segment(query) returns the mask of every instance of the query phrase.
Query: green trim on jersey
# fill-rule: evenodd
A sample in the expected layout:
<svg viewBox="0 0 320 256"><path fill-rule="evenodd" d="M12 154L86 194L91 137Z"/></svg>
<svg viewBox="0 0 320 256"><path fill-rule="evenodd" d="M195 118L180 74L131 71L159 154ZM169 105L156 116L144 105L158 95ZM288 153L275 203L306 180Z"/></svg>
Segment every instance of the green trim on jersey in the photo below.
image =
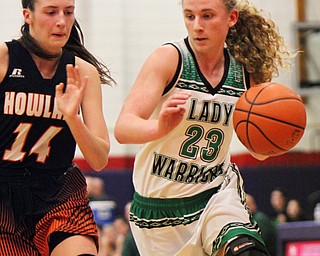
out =
<svg viewBox="0 0 320 256"><path fill-rule="evenodd" d="M242 75L243 71L243 66L232 57L229 54L230 58L230 67L228 75L224 83L224 86L219 89L218 94L220 94L240 97L245 90L247 90L248 89L244 87L245 82L244 80L244 76Z"/></svg>
<svg viewBox="0 0 320 256"><path fill-rule="evenodd" d="M178 48L181 53L182 61L183 64L182 73L179 80L180 80L176 86L177 88L186 89L207 93L210 93L210 90L201 77L199 68L192 51L188 49L187 43L187 40L171 43ZM247 89L245 85L246 83L244 79L245 75L244 76L245 71L241 63L238 62L232 57L227 49L225 49L224 52L227 62L229 66L228 71L222 85L216 93L219 94L230 96L240 97ZM197 66L197 69L193 68Z"/></svg>
<svg viewBox="0 0 320 256"><path fill-rule="evenodd" d="M258 227L255 225L251 223L245 223L247 224L241 223L231 223L227 225L226 225L217 238L213 243L212 252L211 256L215 253L225 244L231 239L235 238L239 235L247 235L253 237L258 240L258 241L264 245L266 245L257 231Z"/></svg>
<svg viewBox="0 0 320 256"><path fill-rule="evenodd" d="M198 220L200 216L212 195L218 192L221 186L218 186L191 197L179 198L147 198L140 195L136 192L134 194L130 212L130 221L132 221L141 228L157 228L169 226L186 225Z"/></svg>

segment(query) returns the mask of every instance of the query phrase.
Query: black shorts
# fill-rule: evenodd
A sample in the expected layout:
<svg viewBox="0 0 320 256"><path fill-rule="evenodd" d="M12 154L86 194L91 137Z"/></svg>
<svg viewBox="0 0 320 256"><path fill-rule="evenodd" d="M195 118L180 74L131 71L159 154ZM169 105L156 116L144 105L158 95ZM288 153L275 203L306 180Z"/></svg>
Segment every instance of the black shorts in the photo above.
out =
<svg viewBox="0 0 320 256"><path fill-rule="evenodd" d="M86 182L84 176L78 168L74 167L63 170L0 170L0 255L10 256L25 255L32 256L49 255L49 245L48 243L50 235L55 232L62 232L77 235L85 235L92 236L98 247L98 234L92 211L87 197Z"/></svg>

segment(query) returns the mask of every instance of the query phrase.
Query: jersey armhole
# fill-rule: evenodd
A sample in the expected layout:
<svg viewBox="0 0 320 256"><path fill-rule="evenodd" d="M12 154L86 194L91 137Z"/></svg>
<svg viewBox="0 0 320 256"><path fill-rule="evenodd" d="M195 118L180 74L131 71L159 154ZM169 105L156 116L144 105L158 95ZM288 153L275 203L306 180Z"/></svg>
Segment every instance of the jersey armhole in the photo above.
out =
<svg viewBox="0 0 320 256"><path fill-rule="evenodd" d="M174 76L167 86L165 88L162 95L164 95L173 88L176 83L177 82L179 77L181 73L182 67L182 56L180 51L176 45L172 43L167 43L166 45L170 44L171 45L176 48L179 54L179 58L177 67Z"/></svg>
<svg viewBox="0 0 320 256"><path fill-rule="evenodd" d="M244 68L244 77L245 85L247 88L248 90L251 86L250 81L250 75L248 71Z"/></svg>

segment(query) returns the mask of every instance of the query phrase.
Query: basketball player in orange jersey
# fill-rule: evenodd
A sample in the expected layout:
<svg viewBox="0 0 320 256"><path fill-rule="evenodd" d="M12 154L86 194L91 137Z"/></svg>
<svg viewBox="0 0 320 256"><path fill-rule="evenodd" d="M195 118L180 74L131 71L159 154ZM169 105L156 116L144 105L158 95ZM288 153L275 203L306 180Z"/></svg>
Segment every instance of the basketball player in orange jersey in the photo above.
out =
<svg viewBox="0 0 320 256"><path fill-rule="evenodd" d="M98 234L86 193L86 183L83 175L72 163L77 143L85 158L93 169L100 170L107 164L110 145L107 127L103 116L101 97L101 83L113 83L108 69L86 50L82 43L82 32L74 16L75 0L22 0L24 22L20 39L0 44L0 215L0 255L5 256L26 255L30 256L65 255L71 256L82 255L97 255Z"/></svg>
<svg viewBox="0 0 320 256"><path fill-rule="evenodd" d="M251 218L249 209L246 205L242 179L236 165L230 162L230 144L233 133L232 116L236 102L242 93L255 84L270 81L273 75L279 73L277 65L286 66L286 57L290 57L273 22L264 18L258 10L246 1L226 0L182 0L182 11L188 36L180 41L168 43L156 49L145 62L124 104L115 128L115 136L120 143L143 144L135 159L133 178L135 192L131 207L130 224L141 256L157 255L180 256L222 255L255 256L268 255L265 245L259 233L259 227ZM256 155L260 160L266 157Z"/></svg>

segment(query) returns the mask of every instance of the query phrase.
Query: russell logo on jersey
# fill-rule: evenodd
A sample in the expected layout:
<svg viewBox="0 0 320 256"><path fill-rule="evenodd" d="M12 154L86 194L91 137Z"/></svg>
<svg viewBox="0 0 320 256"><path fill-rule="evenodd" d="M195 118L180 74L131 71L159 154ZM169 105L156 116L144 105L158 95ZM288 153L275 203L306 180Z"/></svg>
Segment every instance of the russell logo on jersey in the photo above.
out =
<svg viewBox="0 0 320 256"><path fill-rule="evenodd" d="M25 77L22 73L22 69L16 68L14 68L10 76L8 77L13 78L25 78Z"/></svg>

